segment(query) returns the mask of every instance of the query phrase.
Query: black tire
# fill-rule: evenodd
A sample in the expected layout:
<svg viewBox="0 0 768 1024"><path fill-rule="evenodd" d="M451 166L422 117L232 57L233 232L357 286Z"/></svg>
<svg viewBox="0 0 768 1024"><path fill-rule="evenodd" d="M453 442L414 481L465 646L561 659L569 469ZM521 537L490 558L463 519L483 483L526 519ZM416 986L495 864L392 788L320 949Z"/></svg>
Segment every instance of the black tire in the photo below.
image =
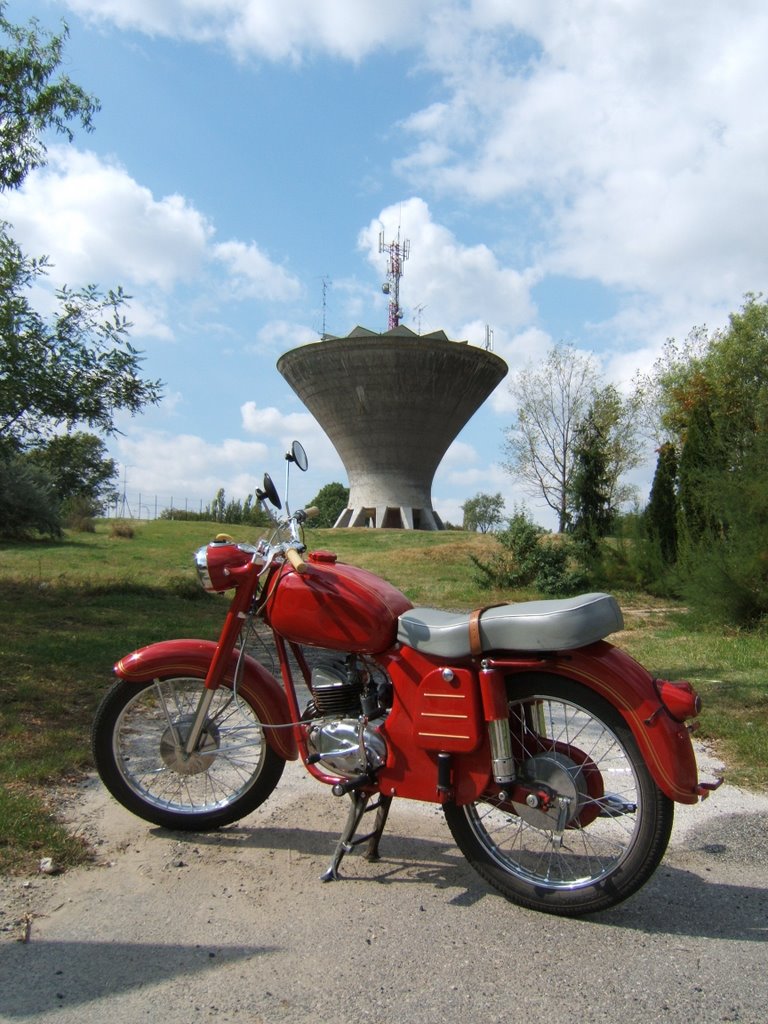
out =
<svg viewBox="0 0 768 1024"><path fill-rule="evenodd" d="M508 689L513 747L520 777L547 787L558 796L546 813L499 794L464 806L444 805L446 820L459 849L480 875L514 903L532 909L565 916L577 916L607 909L628 898L646 882L661 860L668 844L674 816L674 803L657 787L623 718L606 700L578 683L555 676L536 675L511 680Z"/></svg>
<svg viewBox="0 0 768 1024"><path fill-rule="evenodd" d="M97 711L92 732L92 748L97 770L107 789L124 807L145 820L170 829L188 831L208 831L239 820L259 806L271 794L282 774L285 762L264 739L261 719L245 698L223 685L214 694L198 751L185 760L179 753L179 741L191 725L203 688L203 678L186 676L161 679L139 684L119 681L107 692Z"/></svg>

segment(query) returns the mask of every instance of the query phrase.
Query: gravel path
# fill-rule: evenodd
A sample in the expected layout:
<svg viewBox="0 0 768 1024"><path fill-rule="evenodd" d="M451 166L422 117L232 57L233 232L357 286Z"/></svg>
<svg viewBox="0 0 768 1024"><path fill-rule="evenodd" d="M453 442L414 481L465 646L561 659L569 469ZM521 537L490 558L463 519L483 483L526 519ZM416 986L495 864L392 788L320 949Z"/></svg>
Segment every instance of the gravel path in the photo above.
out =
<svg viewBox="0 0 768 1024"><path fill-rule="evenodd" d="M609 913L576 922L517 909L490 890L457 853L438 809L395 800L378 864L353 854L344 861L344 882L319 883L346 814L346 805L292 764L270 800L242 823L214 834L181 836L147 826L124 811L91 779L69 798L66 815L97 847L99 864L60 875L6 880L0 903L0 1021L70 1024L127 1024L156 1019L172 1024L209 1020L276 1024L321 1021L325 1024L523 1021L527 1024L674 1022L764 1024L768 1018L768 798L724 786L699 807L680 808L669 853L654 878L637 896Z"/></svg>

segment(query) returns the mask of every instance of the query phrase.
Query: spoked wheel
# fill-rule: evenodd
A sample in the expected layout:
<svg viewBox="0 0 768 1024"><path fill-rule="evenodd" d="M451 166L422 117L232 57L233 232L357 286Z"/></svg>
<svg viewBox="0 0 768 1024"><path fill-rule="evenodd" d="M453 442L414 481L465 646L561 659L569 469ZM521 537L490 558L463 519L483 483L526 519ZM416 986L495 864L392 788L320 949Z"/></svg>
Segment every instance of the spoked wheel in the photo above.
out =
<svg viewBox="0 0 768 1024"><path fill-rule="evenodd" d="M94 759L103 783L122 805L147 821L170 829L204 831L235 822L258 807L271 793L282 775L284 760L265 742L261 720L248 702L225 685L215 691L198 748L188 756L183 750L204 688L202 679L189 676L150 681L144 685L118 681L104 698L96 714L92 735Z"/></svg>
<svg viewBox="0 0 768 1024"><path fill-rule="evenodd" d="M557 677L537 676L510 684L510 721L519 785L547 794L543 802L514 798L514 786L465 806L445 805L446 821L461 851L480 874L510 900L529 908L571 917L603 910L623 901L644 884L661 861L671 834L674 803L657 788L640 754L630 730L617 711L600 696L577 683Z"/></svg>

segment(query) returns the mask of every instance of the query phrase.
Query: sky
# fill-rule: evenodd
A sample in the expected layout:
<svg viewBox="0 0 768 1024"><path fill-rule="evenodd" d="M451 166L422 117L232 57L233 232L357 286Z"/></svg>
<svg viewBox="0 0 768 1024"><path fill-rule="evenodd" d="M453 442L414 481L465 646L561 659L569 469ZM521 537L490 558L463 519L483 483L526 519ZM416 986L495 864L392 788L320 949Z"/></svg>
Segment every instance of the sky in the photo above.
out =
<svg viewBox="0 0 768 1024"><path fill-rule="evenodd" d="M433 505L444 520L461 523L460 505L479 491L503 494L508 513L523 502L544 526L552 517L502 468L504 433L516 415L509 382L516 371L541 362L553 344L569 344L595 357L606 379L627 390L635 373L649 369L669 336L682 340L695 326L722 327L747 292L763 292L768 274L768 60L768 5L756 0L420 0L7 0L5 16L17 24L36 16L46 28L69 26L64 72L102 102L93 133L48 140L48 165L30 174L21 190L0 196L0 212L27 253L51 257L47 288L98 283L104 290L122 285L130 299L131 341L144 354L144 376L165 381L165 400L136 417L118 416L120 435L108 442L133 514L147 516L170 504L198 508L224 487L228 497L244 499L267 469L282 484L285 450L296 437L309 452L310 472L292 479L291 506L309 501L325 483L348 478L327 437L275 368L282 352L356 326L387 330L386 264L377 240L411 242L400 291L405 326L484 346L487 326L511 372L449 448L433 483ZM655 463L650 458L634 477L644 503ZM39 287L34 301L50 309L51 291Z"/></svg>

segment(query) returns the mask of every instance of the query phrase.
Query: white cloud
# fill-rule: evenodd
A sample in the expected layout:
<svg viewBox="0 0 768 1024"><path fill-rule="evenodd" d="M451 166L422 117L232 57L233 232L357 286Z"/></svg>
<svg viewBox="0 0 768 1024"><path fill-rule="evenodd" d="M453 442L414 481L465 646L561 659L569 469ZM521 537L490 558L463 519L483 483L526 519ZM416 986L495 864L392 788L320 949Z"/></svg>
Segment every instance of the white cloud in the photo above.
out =
<svg viewBox="0 0 768 1024"><path fill-rule="evenodd" d="M534 311L527 277L516 270L501 265L491 249L483 244L464 246L447 227L434 221L427 203L422 198L413 197L400 204L385 208L360 234L358 243L370 262L379 269L384 282L387 256L379 252L379 238L381 233L387 246L399 237L403 246L406 240L410 243L410 257L403 265L404 273L400 287L400 304L403 309L410 307L411 315L403 322L415 328L417 307L423 307L422 332L440 328L455 332L472 319L509 328L518 327L530 319ZM482 337L472 339L481 343Z"/></svg>
<svg viewBox="0 0 768 1024"><path fill-rule="evenodd" d="M300 297L301 286L297 278L267 256L254 241L248 244L234 239L219 243L214 242L215 228L209 219L180 194L155 199L150 189L138 183L120 163L69 147L52 147L47 166L30 173L20 189L0 195L0 217L12 223L14 236L28 253L49 255L51 262L48 280L52 286L67 284L74 288L97 280L106 288L120 282L132 297L128 313L136 337L172 340L177 332L170 325L174 318L187 315L171 309L176 291L194 284L200 308L220 302L222 290L229 298L287 302ZM221 267L225 275L211 273L212 267ZM47 308L43 292L41 308Z"/></svg>
<svg viewBox="0 0 768 1024"><path fill-rule="evenodd" d="M341 461L327 436L311 413L286 411L273 407L260 408L254 401L247 401L240 408L243 431L263 439L270 444L273 452L279 452L282 459L293 440L299 440L306 449L310 464L310 472L335 474L334 479L340 479L344 474ZM328 481L327 476L317 488Z"/></svg>
<svg viewBox="0 0 768 1024"><path fill-rule="evenodd" d="M298 435L314 429L316 422L310 413L286 413L275 407L259 408L255 401L248 401L241 406L242 427L247 433L270 438L280 438L286 445Z"/></svg>
<svg viewBox="0 0 768 1024"><path fill-rule="evenodd" d="M50 254L54 266L50 276L57 282L79 283L116 279L138 286L150 285L165 291L198 273L212 229L206 218L178 194L155 199L150 190L137 183L121 165L69 146L50 149L48 166L30 174L21 189L0 196L0 212L14 227L14 235L28 252Z"/></svg>
<svg viewBox="0 0 768 1024"><path fill-rule="evenodd" d="M293 348L318 340L319 332L302 324L284 320L271 320L257 330L255 344L245 346L245 351L255 354L260 354L266 352L273 352L281 354Z"/></svg>
<svg viewBox="0 0 768 1024"><path fill-rule="evenodd" d="M387 45L406 46L423 31L430 9L439 8L439 0L391 0L386 5L374 0L282 0L280 4L251 0L141 0L67 0L69 7L86 18L140 31L150 35L161 35L204 43L223 42L238 56L256 55L272 60L300 61L306 52L326 52L341 58L358 61L372 51Z"/></svg>
<svg viewBox="0 0 768 1024"><path fill-rule="evenodd" d="M212 253L213 257L228 267L231 277L231 286L237 297L246 298L259 298L275 301L286 301L297 298L300 294L301 288L297 278L278 265L274 264L261 250L255 242L248 244L234 240L213 245Z"/></svg>
<svg viewBox="0 0 768 1024"><path fill-rule="evenodd" d="M184 500L190 502L189 508L197 510L201 501L207 505L222 485L232 498L243 498L253 490L269 454L269 447L262 442L227 439L215 444L191 433L175 435L158 431L133 432L130 437L119 437L114 446L115 456L121 464L121 485L125 482L129 499L136 503L140 494L142 503L152 508L157 497L160 510L169 506L172 498L176 507L183 507Z"/></svg>
<svg viewBox="0 0 768 1024"><path fill-rule="evenodd" d="M421 188L434 187L490 204L512 197L536 203L537 223L546 240L536 253L539 270L598 280L610 286L660 296L678 293L690 310L726 302L733 308L744 290L759 288L768 273L768 254L762 242L768 229L765 177L768 149L761 103L768 88L768 68L761 43L768 32L768 9L758 0L743 0L731 7L685 0L678 3L608 4L579 0L545 5L529 0L513 4L484 0L451 27L447 18L440 36L427 44L431 67L442 77L449 98L413 114L404 125L414 138L414 151L400 166ZM454 45L459 32L466 36L466 63ZM477 61L478 47L487 59Z"/></svg>

